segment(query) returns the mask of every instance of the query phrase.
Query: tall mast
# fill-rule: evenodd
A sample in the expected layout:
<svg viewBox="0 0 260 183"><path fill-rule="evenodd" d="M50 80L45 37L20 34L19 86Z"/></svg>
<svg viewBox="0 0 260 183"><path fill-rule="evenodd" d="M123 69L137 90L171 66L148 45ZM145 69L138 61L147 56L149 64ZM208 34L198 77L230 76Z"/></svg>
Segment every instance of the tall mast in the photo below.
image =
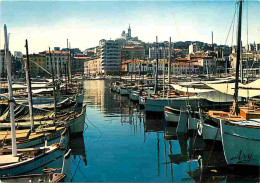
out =
<svg viewBox="0 0 260 183"><path fill-rule="evenodd" d="M67 95L67 81L66 80L67 76L66 72L67 74L67 70L66 63L64 63L64 73L65 81L66 93Z"/></svg>
<svg viewBox="0 0 260 183"><path fill-rule="evenodd" d="M54 72L52 58L50 48L49 46L50 61L51 65L52 77L53 87L53 91L54 105L55 118L56 120L57 111L56 100L56 96L55 85Z"/></svg>
<svg viewBox="0 0 260 183"><path fill-rule="evenodd" d="M212 32L212 51L214 51L214 47L213 38L213 30Z"/></svg>
<svg viewBox="0 0 260 183"><path fill-rule="evenodd" d="M171 36L169 39L169 52L168 67L168 98L170 95L171 89L170 85L171 81L171 47L172 49L171 42Z"/></svg>
<svg viewBox="0 0 260 183"><path fill-rule="evenodd" d="M10 112L11 126L12 144L12 156L17 156L17 151L16 138L15 121L14 112L14 108L15 102L13 97L12 84L11 66L11 56L9 50L9 43L7 35L7 29L6 25L4 25L4 29L5 47L5 58L7 66L7 72L8 84L9 100Z"/></svg>
<svg viewBox="0 0 260 183"><path fill-rule="evenodd" d="M56 69L57 67L57 77L59 81L60 79L60 71L59 58L57 58L56 63L57 61L56 65L57 63Z"/></svg>
<svg viewBox="0 0 260 183"><path fill-rule="evenodd" d="M165 96L165 43L164 41L163 48L163 99Z"/></svg>
<svg viewBox="0 0 260 183"><path fill-rule="evenodd" d="M234 96L235 108L235 112L237 116L239 112L238 103L238 89L239 85L238 87L239 77L239 66L241 57L240 53L241 55L241 32L242 16L242 1L244 0L240 0L239 3L239 10L238 25L238 29L237 46L237 58L236 65L235 82L235 91Z"/></svg>
<svg viewBox="0 0 260 183"><path fill-rule="evenodd" d="M69 50L70 48L69 53L69 57L68 70L68 74L70 79L70 83L72 83L72 79L71 66L71 50L70 52L71 48L70 43L69 44Z"/></svg>
<svg viewBox="0 0 260 183"><path fill-rule="evenodd" d="M68 38L67 40L67 46L68 56L67 65L67 69L68 73L67 71L68 75L68 83L70 83L70 73L69 75L70 71L69 68L70 60L70 56L69 47Z"/></svg>
<svg viewBox="0 0 260 183"><path fill-rule="evenodd" d="M156 35L156 72L155 79L154 94L158 93L157 92L157 88L158 80L158 38Z"/></svg>
<svg viewBox="0 0 260 183"><path fill-rule="evenodd" d="M26 78L28 94L29 108L30 117L31 127L31 131L34 132L35 130L34 126L33 109L32 93L31 84L31 80L30 73L29 68L30 70L29 59L28 43L27 38L25 43L26 51L26 57L25 66L24 70L25 68Z"/></svg>

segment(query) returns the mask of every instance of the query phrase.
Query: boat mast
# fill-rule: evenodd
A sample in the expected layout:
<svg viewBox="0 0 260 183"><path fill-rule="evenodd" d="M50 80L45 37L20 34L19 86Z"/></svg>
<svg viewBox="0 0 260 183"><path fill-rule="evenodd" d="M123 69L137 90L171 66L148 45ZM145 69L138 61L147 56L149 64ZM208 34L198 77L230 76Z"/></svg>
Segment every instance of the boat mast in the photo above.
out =
<svg viewBox="0 0 260 183"><path fill-rule="evenodd" d="M170 84L171 82L171 46L172 48L171 43L171 36L169 39L169 51L168 66L168 98L170 96L171 90Z"/></svg>
<svg viewBox="0 0 260 183"><path fill-rule="evenodd" d="M156 35L156 72L155 79L154 94L158 93L157 92L157 86L158 82L157 84L158 80L158 38Z"/></svg>
<svg viewBox="0 0 260 183"><path fill-rule="evenodd" d="M68 43L68 38L67 41L67 48L68 54L67 67L68 73L67 71L68 75L68 83L70 83L70 73L69 75L70 71L69 69L70 61L70 53Z"/></svg>
<svg viewBox="0 0 260 183"><path fill-rule="evenodd" d="M35 130L34 126L33 109L32 93L31 84L31 80L30 73L29 68L30 70L29 59L28 43L27 38L25 42L26 52L26 57L25 66L24 70L25 68L26 77L27 87L29 106L30 119L31 125L31 131L34 132Z"/></svg>
<svg viewBox="0 0 260 183"><path fill-rule="evenodd" d="M55 83L54 75L54 71L53 66L51 53L50 48L49 46L50 61L51 65L52 76L53 88L53 92L54 106L54 114L55 114L54 118L56 119L57 113L56 98Z"/></svg>
<svg viewBox="0 0 260 183"><path fill-rule="evenodd" d="M163 99L165 96L165 41L163 44Z"/></svg>
<svg viewBox="0 0 260 183"><path fill-rule="evenodd" d="M236 65L235 82L235 91L234 95L235 111L235 112L237 116L239 112L238 103L238 89L239 85L238 87L239 77L239 66L241 57L240 53L241 55L241 30L242 14L242 1L244 0L240 0L239 3L239 10L238 25L238 29L237 46L237 58Z"/></svg>
<svg viewBox="0 0 260 183"><path fill-rule="evenodd" d="M7 36L7 28L5 23L4 27L4 31L5 45L5 58L7 66L7 72L8 84L9 100L10 112L11 126L12 144L12 155L13 157L17 156L17 152L16 137L15 120L14 112L14 108L15 102L13 97L12 84L11 66L11 56L9 50L9 42Z"/></svg>
<svg viewBox="0 0 260 183"><path fill-rule="evenodd" d="M69 71L68 69L69 73L68 73L70 80L70 84L72 84L72 79L71 66L71 46L69 42L69 60L68 67Z"/></svg>

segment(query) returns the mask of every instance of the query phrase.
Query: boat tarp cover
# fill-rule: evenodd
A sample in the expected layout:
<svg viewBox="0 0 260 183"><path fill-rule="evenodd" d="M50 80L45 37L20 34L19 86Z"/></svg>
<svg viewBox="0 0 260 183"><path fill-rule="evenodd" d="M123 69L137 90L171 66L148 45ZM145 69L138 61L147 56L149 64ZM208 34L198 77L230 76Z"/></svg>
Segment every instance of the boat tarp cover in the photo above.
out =
<svg viewBox="0 0 260 183"><path fill-rule="evenodd" d="M240 83L239 84L238 96L248 98L246 97L252 98L250 97L260 96L260 79L259 79L255 81L245 85ZM223 83L219 84L206 84L213 89L222 93L228 94L233 96L234 94L235 83Z"/></svg>
<svg viewBox="0 0 260 183"><path fill-rule="evenodd" d="M171 84L171 88L172 86L175 90L183 92L193 93L197 93L210 92L215 90L209 89L201 89L189 87L184 87L177 84Z"/></svg>

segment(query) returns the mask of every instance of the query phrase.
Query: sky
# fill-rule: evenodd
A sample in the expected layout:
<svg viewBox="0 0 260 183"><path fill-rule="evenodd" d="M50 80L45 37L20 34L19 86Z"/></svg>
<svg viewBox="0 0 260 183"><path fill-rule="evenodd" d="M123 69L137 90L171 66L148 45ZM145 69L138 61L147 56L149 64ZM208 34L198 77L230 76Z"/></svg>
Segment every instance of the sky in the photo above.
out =
<svg viewBox="0 0 260 183"><path fill-rule="evenodd" d="M211 43L211 31L214 31L214 43L221 44L225 44L231 23L234 15L236 0L227 1L223 0L219 1L206 1L202 0L194 1L185 0L159 1L139 1L135 0L129 1L33 1L0 1L0 47L3 47L3 25L6 24L10 35L10 51L21 51L25 54L25 39L28 39L30 53L36 53L40 51L47 50L49 46L52 48L57 46L62 48L66 47L66 40L69 39L71 47L80 48L81 50L98 45L100 39L115 39L120 37L122 31L127 29L130 23L132 30L132 36L137 36L142 40L148 42L154 42L157 35L159 41L167 41L171 35L173 41L179 41L196 40ZM243 44L254 42L260 43L260 1L256 0L244 1L243 12L243 19L242 38ZM227 45L232 45L232 29L228 38ZM233 44L235 44L236 29L235 28ZM248 31L248 40L247 37L247 29Z"/></svg>

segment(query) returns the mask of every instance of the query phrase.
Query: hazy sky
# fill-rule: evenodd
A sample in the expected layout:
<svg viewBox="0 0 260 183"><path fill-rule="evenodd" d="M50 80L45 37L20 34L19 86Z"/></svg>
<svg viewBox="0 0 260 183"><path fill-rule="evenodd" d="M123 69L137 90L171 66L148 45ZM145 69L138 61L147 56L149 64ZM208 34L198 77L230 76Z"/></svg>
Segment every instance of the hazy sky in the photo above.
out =
<svg viewBox="0 0 260 183"><path fill-rule="evenodd" d="M173 41L197 40L207 42L211 42L211 31L214 31L214 42L218 44L224 44L227 36L232 19L234 14L236 1L205 1L201 0L197 1L190 1L186 0L178 1L109 1L11 1L0 1L1 34L0 45L3 48L3 24L7 24L10 35L10 49L25 52L24 43L26 38L28 39L30 53L41 51L53 46L66 47L66 39L69 39L72 47L77 47L83 50L89 47L96 46L100 39L114 39L120 37L122 30L127 30L129 24L131 24L132 32L132 36L138 36L140 40L151 42L155 41L155 36L158 36L159 41L166 41L171 35ZM247 21L246 17L248 8L248 38L249 42L255 41L260 43L260 1L245 1L244 5L242 39L246 45ZM231 36L229 36L228 45L231 45ZM236 29L233 35L236 36Z"/></svg>

